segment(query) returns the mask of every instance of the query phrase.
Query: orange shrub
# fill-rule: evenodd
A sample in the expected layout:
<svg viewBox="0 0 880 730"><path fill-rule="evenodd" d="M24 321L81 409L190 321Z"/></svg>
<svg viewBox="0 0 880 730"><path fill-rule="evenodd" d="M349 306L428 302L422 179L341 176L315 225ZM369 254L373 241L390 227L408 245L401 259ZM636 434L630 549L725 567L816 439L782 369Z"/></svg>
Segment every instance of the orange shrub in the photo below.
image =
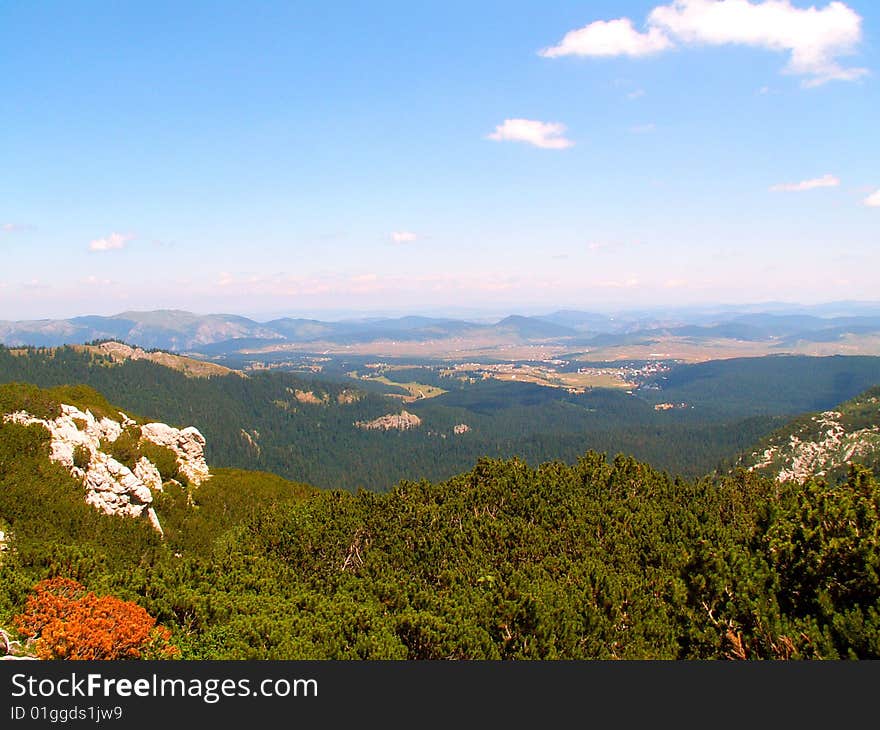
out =
<svg viewBox="0 0 880 730"><path fill-rule="evenodd" d="M98 596L74 580L56 576L36 584L31 595L27 600L24 613L16 617L15 624L18 631L33 640L35 653L41 659L104 660L121 659L168 659L177 657L180 651L169 643L170 633L166 628L156 625L155 619L136 603L119 599L113 596Z"/></svg>

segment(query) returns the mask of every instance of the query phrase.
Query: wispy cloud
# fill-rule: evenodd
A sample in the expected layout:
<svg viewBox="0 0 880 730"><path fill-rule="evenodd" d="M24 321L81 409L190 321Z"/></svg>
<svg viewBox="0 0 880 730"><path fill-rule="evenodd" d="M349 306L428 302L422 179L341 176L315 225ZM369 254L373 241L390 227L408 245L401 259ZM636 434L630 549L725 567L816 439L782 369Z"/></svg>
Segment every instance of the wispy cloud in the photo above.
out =
<svg viewBox="0 0 880 730"><path fill-rule="evenodd" d="M114 232L106 237L92 240L89 245L89 251L98 252L123 249L134 237L133 235Z"/></svg>
<svg viewBox="0 0 880 730"><path fill-rule="evenodd" d="M636 100L644 96L646 92L642 89L637 89L633 91L626 94L626 98L629 100Z"/></svg>
<svg viewBox="0 0 880 730"><path fill-rule="evenodd" d="M609 251L615 251L643 245L643 241L633 240L629 241L617 240L604 240L600 239L589 242L586 247L588 251L592 252Z"/></svg>
<svg viewBox="0 0 880 730"><path fill-rule="evenodd" d="M766 0L754 3L747 0L675 0L670 4L657 6L648 14L645 32L637 30L629 18L594 22L566 34L557 45L540 51L540 55L551 58L570 55L592 57L626 56L635 57L649 56L678 46L721 45L741 45L790 54L784 72L805 77L803 86L816 86L832 80L852 81L869 73L865 68L841 66L838 58L854 53L862 39L861 16L842 2L836 0L821 8L797 8L788 0Z"/></svg>
<svg viewBox="0 0 880 730"><path fill-rule="evenodd" d="M773 185L768 189L772 192L801 192L819 188L836 187L840 185L840 179L833 175L827 174L819 178L810 179L794 183L785 183Z"/></svg>
<svg viewBox="0 0 880 730"><path fill-rule="evenodd" d="M391 233L391 242L395 244L400 244L411 243L416 241L420 238L416 233L404 230L402 231L395 231Z"/></svg>
<svg viewBox="0 0 880 730"><path fill-rule="evenodd" d="M629 128L629 132L636 134L642 134L649 133L655 131L656 127L655 123L645 123L647 124L634 125Z"/></svg>
<svg viewBox="0 0 880 730"><path fill-rule="evenodd" d="M17 233L29 230L33 227L31 226L22 224L10 223L0 224L0 233L4 234L8 234Z"/></svg>
<svg viewBox="0 0 880 730"><path fill-rule="evenodd" d="M689 285L689 281L686 279L677 278L679 279L669 279L664 282L663 287L669 289L674 289L687 288Z"/></svg>
<svg viewBox="0 0 880 730"><path fill-rule="evenodd" d="M607 280L596 282L593 286L600 288L619 289L629 289L638 287L640 284L640 280L636 277L631 276L625 279Z"/></svg>
<svg viewBox="0 0 880 730"><path fill-rule="evenodd" d="M863 200L865 206L872 207L880 207L880 189L871 194Z"/></svg>
<svg viewBox="0 0 880 730"><path fill-rule="evenodd" d="M538 55L549 58L573 55L581 56L610 57L623 55L637 57L654 54L672 47L673 43L662 31L656 28L651 28L645 33L640 33L634 28L631 20L627 18L621 18L609 21L595 21L582 28L568 32L557 45L541 50Z"/></svg>
<svg viewBox="0 0 880 730"><path fill-rule="evenodd" d="M407 294L417 296L426 292L453 294L465 293L506 291L521 288L526 290L533 286L533 281L521 281L515 277L502 275L472 274L426 274L414 276L382 275L372 272L353 274L330 274L311 276L298 276L283 274L254 276L240 273L221 272L210 284L211 288L222 287L224 297L244 296L253 298L268 297L309 297L362 295L379 296Z"/></svg>
<svg viewBox="0 0 880 730"><path fill-rule="evenodd" d="M496 141L520 141L545 149L563 149L573 146L574 142L565 137L566 126L560 123L523 119L507 119L502 124L497 126L494 132L488 135L488 139Z"/></svg>
<svg viewBox="0 0 880 730"><path fill-rule="evenodd" d="M348 292L355 294L370 293L382 288L382 282L376 273L369 272L350 276L344 284Z"/></svg>
<svg viewBox="0 0 880 730"><path fill-rule="evenodd" d="M101 286L106 287L115 284L115 282L109 279L102 279L94 275L90 275L81 281L81 283L88 286Z"/></svg>

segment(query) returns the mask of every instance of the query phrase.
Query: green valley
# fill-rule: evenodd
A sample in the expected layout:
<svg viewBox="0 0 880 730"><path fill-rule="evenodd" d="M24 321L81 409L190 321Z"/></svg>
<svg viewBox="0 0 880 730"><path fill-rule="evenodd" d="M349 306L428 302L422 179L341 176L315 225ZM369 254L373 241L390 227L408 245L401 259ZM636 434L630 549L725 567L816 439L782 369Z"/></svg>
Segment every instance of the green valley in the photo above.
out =
<svg viewBox="0 0 880 730"><path fill-rule="evenodd" d="M444 479L469 468L479 457L506 458L517 456L534 465L557 458L570 463L586 450L632 455L670 473L696 478L732 458L794 416L835 405L880 380L880 357L780 357L713 362L645 370L641 386L632 390L589 388L581 392L529 383L480 378L470 382L443 376L440 370L417 369L419 381L437 388L442 382L448 392L406 403L382 391L395 386L322 373L318 376L271 369L197 377L146 359L117 361L99 353L65 348L0 350L0 382L24 381L47 387L69 383L89 384L119 406L153 420L198 427L207 438L207 458L215 465L271 471L289 479L329 488L386 490L403 478ZM400 413L404 408L422 421L418 429L372 431L355 425ZM412 368L390 373L408 382L415 377ZM672 399L683 408L657 408Z"/></svg>
<svg viewBox="0 0 880 730"><path fill-rule="evenodd" d="M217 468L199 487L166 485L154 503L166 530L163 538L144 521L102 514L82 501L82 486L49 456L47 434L39 426L0 424L0 519L7 530L0 566L0 625L9 629L36 582L59 575L89 590L131 601L157 620L183 659L498 659L875 658L880 655L878 608L880 564L880 487L870 472L855 466L841 484L778 482L741 470L730 476L692 480L672 478L628 457L584 453L571 466L555 460L533 468L520 460L479 459L469 470L442 482L402 481L385 494L313 489L266 474ZM5 404L20 408L38 400L50 408L61 393L1 387ZM96 393L79 395L102 403Z"/></svg>

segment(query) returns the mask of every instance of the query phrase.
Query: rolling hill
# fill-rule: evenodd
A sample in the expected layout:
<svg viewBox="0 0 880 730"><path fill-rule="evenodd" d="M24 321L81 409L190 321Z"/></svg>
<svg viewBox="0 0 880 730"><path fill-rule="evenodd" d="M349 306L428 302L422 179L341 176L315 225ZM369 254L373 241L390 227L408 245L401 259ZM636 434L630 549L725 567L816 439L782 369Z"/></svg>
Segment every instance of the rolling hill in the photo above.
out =
<svg viewBox="0 0 880 730"><path fill-rule="evenodd" d="M214 357L249 351L268 352L289 349L302 352L345 351L353 346L375 354L407 344L408 351L420 353L418 346L429 345L432 354L449 358L525 345L551 345L554 353L599 350L609 359L631 359L637 356L626 349L634 346L651 349L674 349L686 360L712 359L729 350L730 356L787 352L812 354L819 345L824 346L823 354L880 354L880 315L864 313L823 317L808 313L744 312L734 310L708 313L700 311L595 313L565 310L537 316L510 315L493 322L476 322L446 317L413 316L364 318L333 321L285 317L262 322L231 314L200 315L178 310L130 311L111 316L84 316L54 320L0 321L0 343L9 346L55 346L114 339L147 349L155 348ZM698 348L704 347L709 354L701 358Z"/></svg>

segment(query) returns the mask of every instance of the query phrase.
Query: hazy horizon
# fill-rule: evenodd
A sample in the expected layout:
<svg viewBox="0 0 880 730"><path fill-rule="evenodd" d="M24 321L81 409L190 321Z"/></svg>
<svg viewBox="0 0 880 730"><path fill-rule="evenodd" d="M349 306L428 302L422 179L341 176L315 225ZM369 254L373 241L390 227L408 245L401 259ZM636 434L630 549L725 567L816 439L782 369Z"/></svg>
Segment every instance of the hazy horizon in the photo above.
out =
<svg viewBox="0 0 880 730"><path fill-rule="evenodd" d="M812 303L776 301L735 303L717 302L678 306L666 305L629 307L560 305L545 307L501 306L494 308L447 307L403 309L340 309L257 311L253 312L224 309L205 311L173 307L135 308L104 312L80 311L52 316L27 317L16 319L5 317L0 311L0 322L68 320L83 317L116 317L128 313L180 312L197 316L227 316L242 317L261 323L277 319L312 319L330 322L411 317L442 318L488 322L511 316L540 317L562 312L594 313L611 316L699 316L704 318L728 313L795 314L811 314L818 317L880 315L880 300L841 300Z"/></svg>

